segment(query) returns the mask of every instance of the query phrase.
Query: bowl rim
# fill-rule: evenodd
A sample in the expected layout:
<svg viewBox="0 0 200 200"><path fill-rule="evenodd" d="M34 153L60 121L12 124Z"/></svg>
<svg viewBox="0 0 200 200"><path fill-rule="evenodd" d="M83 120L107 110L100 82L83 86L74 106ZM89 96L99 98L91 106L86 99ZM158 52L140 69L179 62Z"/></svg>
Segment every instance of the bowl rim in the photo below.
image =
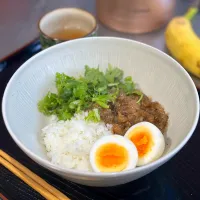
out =
<svg viewBox="0 0 200 200"><path fill-rule="evenodd" d="M29 59L18 68L9 81L5 89L3 96L2 105L2 109L3 119L7 129L12 138L21 150L28 156L32 159L37 162L44 167L45 167L54 171L54 170L60 173L73 175L77 176L98 178L97 177L105 178L114 177L119 177L130 174L139 173L143 171L148 171L149 169L153 169L158 167L166 162L182 149L183 147L188 141L192 135L198 123L200 107L199 106L199 98L197 90L194 83L188 73L178 62L168 55L160 50L156 48L146 44L136 41L128 39L115 37L92 37L90 38L82 38L64 42L51 47L44 50L38 53ZM137 45L142 46L155 53L163 57L166 57L174 63L174 67L177 67L187 78L192 88L191 92L193 92L195 96L196 105L196 112L194 121L190 130L186 136L172 151L153 162L143 166L136 168L119 172L105 173L99 172L95 172L81 171L73 169L69 169L52 164L49 160L46 160L37 155L30 150L22 144L15 135L10 126L7 118L6 111L6 101L10 86L11 87L15 77L17 75L25 68L35 59L40 56L61 47L71 43L77 43L83 40L116 40L120 40L126 42L133 43Z"/></svg>

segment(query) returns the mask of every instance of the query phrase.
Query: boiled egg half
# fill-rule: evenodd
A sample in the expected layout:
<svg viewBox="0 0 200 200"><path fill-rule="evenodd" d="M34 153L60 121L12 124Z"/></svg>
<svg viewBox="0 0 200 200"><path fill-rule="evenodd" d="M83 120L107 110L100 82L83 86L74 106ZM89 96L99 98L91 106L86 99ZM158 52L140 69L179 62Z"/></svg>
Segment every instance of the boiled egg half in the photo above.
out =
<svg viewBox="0 0 200 200"><path fill-rule="evenodd" d="M138 161L138 154L137 150L135 146L131 141L126 138L119 135L108 135L110 136L105 136L96 141L91 149L90 154L90 161L92 168L95 172L118 172L130 169L135 168Z"/></svg>
<svg viewBox="0 0 200 200"><path fill-rule="evenodd" d="M135 125L134 125L130 128L128 130L125 135L125 137L129 139L136 147L138 152L138 159L137 166L140 166L145 165L159 158L160 158L164 151L165 147L165 142L164 137L160 130L153 124L148 122L141 122Z"/></svg>

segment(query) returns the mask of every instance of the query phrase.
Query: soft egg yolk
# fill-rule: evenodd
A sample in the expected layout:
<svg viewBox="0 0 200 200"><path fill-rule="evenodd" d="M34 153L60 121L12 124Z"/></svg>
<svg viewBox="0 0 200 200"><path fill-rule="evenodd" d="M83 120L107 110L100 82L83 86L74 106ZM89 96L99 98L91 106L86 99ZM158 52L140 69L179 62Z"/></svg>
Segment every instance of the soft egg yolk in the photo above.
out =
<svg viewBox="0 0 200 200"><path fill-rule="evenodd" d="M100 146L97 150L95 156L96 159L95 162L98 168L101 172L118 172L123 170L127 167L128 161L128 152L126 148L120 145L113 143L108 143Z"/></svg>
<svg viewBox="0 0 200 200"><path fill-rule="evenodd" d="M148 128L144 127L136 127L129 133L128 138L134 143L136 147L138 152L138 156L141 157L145 156L151 149L152 145L153 145L153 141L150 130Z"/></svg>

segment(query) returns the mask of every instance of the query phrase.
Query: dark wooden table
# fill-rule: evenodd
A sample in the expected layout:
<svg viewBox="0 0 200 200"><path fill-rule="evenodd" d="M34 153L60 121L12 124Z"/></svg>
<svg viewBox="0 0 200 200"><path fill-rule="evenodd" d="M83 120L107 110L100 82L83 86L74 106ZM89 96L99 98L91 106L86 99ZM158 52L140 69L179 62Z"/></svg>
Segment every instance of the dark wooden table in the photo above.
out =
<svg viewBox="0 0 200 200"><path fill-rule="evenodd" d="M180 200L184 199L189 200L200 200L200 159L199 155L200 133L200 122L198 125L192 137L185 147L171 160L150 174L136 181L121 186L105 188L94 188L80 185L69 182L53 174L32 161L18 148L10 136L5 126L1 114L0 127L0 148L2 149L21 162L26 166L63 192L73 200L89 200L93 199L98 200L118 200L116 199L130 200L134 199L139 200ZM16 177L6 169L0 165L0 192L10 199L23 200L37 200L44 199L40 195ZM35 50L37 51L39 46L34 45L24 50L8 60L6 66L2 72L0 72L0 96L2 97L6 85L10 78L20 65L33 55Z"/></svg>

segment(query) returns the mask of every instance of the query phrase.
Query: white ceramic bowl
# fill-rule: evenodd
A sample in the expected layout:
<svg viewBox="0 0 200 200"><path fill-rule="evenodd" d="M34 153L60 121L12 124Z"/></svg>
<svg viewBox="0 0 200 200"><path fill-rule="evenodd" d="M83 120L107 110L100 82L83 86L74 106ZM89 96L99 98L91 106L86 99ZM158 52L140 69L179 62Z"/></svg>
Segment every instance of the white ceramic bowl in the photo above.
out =
<svg viewBox="0 0 200 200"><path fill-rule="evenodd" d="M87 38L70 41L52 47L37 54L22 65L13 76L7 86L4 94L2 106L4 121L11 136L20 148L31 158L39 164L57 174L67 179L81 184L93 186L112 186L126 183L139 178L149 173L163 164L171 158L184 146L191 136L197 124L199 113L199 103L198 94L194 84L187 72L173 59L160 51L147 45L130 40L107 37L99 37L95 38ZM84 172L61 168L50 163L45 154L44 148L39 141L40 130L44 125L44 116L39 113L37 109L37 103L45 94L50 87L54 84L55 72L63 72L73 76L83 73L85 63L91 67L95 67L99 65L102 70L106 68L109 63L118 66L124 70L125 75L131 75L136 83L138 83L143 92L150 96L161 103L169 114L169 124L167 134L167 146L164 155L158 160L150 164L127 171L106 174L90 172Z"/></svg>

